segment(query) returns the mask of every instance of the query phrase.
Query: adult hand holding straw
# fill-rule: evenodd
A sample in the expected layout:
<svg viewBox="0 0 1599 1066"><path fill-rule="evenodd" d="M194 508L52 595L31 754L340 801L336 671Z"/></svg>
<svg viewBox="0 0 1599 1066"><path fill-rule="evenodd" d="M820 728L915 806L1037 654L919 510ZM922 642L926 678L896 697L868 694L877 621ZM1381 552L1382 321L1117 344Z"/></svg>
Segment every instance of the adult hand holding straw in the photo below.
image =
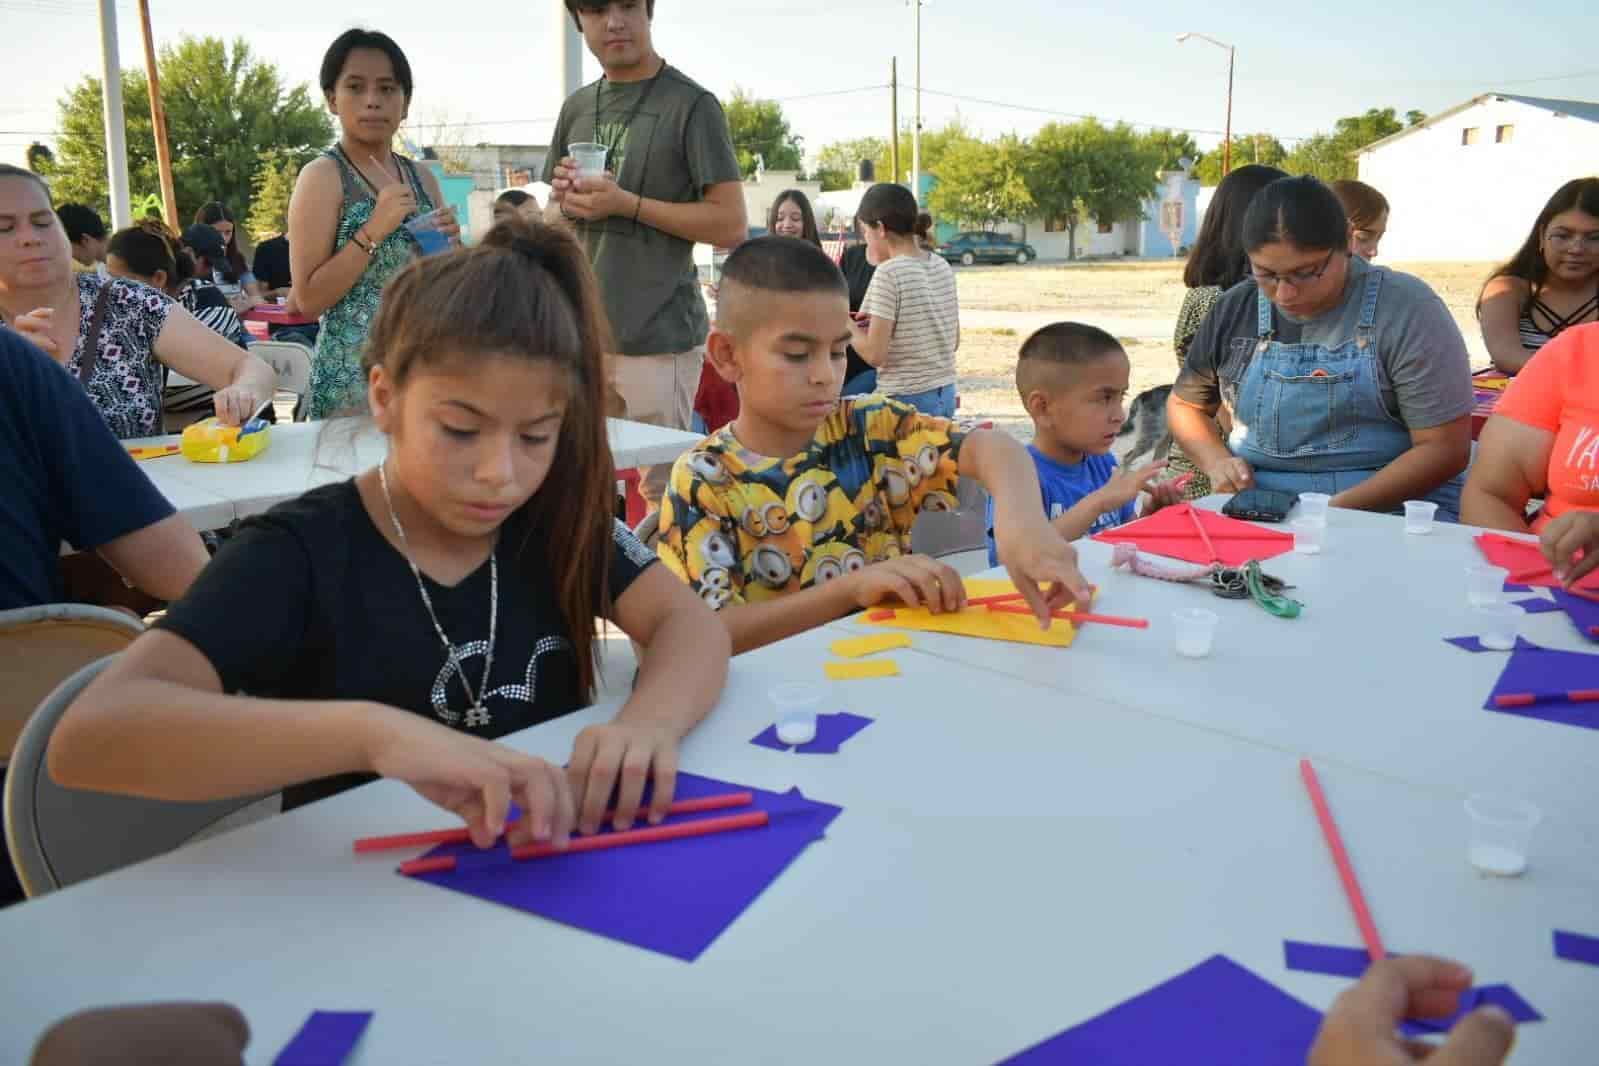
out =
<svg viewBox="0 0 1599 1066"><path fill-rule="evenodd" d="M1406 1040L1397 1030L1405 1018L1446 1018L1458 1010L1460 994L1473 986L1472 970L1451 960L1421 956L1406 956L1373 963L1359 983L1342 993L1327 1013L1307 1061L1307 1066L1397 1066L1424 1061L1429 1066L1497 1066L1505 1061L1514 1043L1515 1025L1510 1016L1498 1006L1487 1006L1471 1012L1454 1026L1441 1046Z"/></svg>

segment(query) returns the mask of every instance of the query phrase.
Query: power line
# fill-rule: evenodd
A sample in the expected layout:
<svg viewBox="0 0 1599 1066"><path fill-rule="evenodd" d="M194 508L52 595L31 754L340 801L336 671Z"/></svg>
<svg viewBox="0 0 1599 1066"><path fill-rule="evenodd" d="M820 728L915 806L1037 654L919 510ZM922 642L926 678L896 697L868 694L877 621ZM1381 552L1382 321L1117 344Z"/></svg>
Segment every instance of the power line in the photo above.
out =
<svg viewBox="0 0 1599 1066"><path fill-rule="evenodd" d="M1107 119L1103 116L1081 113L1075 113L944 92L923 88L923 94L951 99L962 102L1045 115L1080 120L1094 118L1104 121L1123 122L1130 126L1220 136L1225 135L1223 130L1177 126L1165 123L1116 119ZM1299 141L1311 139L1307 136L1272 134L1279 141Z"/></svg>

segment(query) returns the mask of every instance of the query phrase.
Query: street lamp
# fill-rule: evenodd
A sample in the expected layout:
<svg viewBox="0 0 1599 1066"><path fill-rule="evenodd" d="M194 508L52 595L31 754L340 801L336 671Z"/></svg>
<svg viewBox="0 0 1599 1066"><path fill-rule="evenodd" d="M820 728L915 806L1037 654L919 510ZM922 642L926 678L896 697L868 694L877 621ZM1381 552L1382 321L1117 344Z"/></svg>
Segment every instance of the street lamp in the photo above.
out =
<svg viewBox="0 0 1599 1066"><path fill-rule="evenodd" d="M1192 38L1198 38L1226 50L1229 56L1226 122L1224 137L1224 149L1223 176L1230 172L1231 121L1234 69L1236 51L1235 47L1202 33L1192 32L1185 32L1177 35L1177 40L1180 45Z"/></svg>

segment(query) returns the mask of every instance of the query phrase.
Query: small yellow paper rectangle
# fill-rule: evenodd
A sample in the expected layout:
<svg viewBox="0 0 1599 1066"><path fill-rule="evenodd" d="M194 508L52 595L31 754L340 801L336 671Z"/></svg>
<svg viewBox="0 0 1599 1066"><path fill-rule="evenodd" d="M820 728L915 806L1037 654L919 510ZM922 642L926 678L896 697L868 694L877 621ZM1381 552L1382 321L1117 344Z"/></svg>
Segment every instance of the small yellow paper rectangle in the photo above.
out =
<svg viewBox="0 0 1599 1066"><path fill-rule="evenodd" d="M830 680L840 681L898 676L899 672L896 662L890 659L880 659L868 661L843 663L839 662L828 662L824 664L826 675Z"/></svg>
<svg viewBox="0 0 1599 1066"><path fill-rule="evenodd" d="M854 659L881 652L911 646L913 641L907 634L885 634L834 641L829 647L833 654L842 658Z"/></svg>

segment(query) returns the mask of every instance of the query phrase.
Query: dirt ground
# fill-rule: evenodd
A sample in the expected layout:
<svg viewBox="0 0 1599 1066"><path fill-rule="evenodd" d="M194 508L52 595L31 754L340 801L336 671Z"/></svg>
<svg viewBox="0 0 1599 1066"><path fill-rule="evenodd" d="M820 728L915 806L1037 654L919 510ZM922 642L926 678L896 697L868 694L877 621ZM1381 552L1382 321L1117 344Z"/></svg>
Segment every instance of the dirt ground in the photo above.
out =
<svg viewBox="0 0 1599 1066"><path fill-rule="evenodd" d="M1183 298L1182 261L1104 261L956 268L962 316L962 343L958 356L960 417L989 419L1027 441L1033 430L1014 388L1015 353L1033 330L1051 321L1067 319L1096 324L1119 336L1132 361L1131 394L1173 381L1177 369L1171 341L1172 329ZM1422 277L1446 301L1472 351L1474 368L1488 363L1474 315L1475 296L1493 266L1487 263L1383 263L1387 266Z"/></svg>

